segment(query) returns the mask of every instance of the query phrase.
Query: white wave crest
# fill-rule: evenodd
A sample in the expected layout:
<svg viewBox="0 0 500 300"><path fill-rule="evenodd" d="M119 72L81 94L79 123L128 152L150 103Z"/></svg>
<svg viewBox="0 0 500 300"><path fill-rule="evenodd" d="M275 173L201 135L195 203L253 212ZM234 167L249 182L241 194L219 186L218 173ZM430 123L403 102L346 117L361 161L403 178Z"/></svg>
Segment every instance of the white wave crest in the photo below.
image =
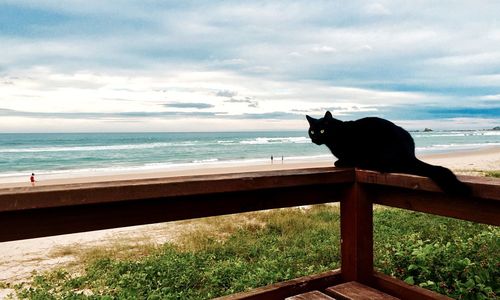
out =
<svg viewBox="0 0 500 300"><path fill-rule="evenodd" d="M441 151L460 150L466 150L477 149L492 146L500 146L500 143L494 142L490 143L484 143L450 144L439 144L428 146L420 147L416 147L415 151L420 152L431 152L435 151L437 152Z"/></svg>
<svg viewBox="0 0 500 300"><path fill-rule="evenodd" d="M274 138L266 137L257 137L257 138L249 140L244 140L239 143L242 144L248 144L252 145L265 144L271 144L269 143L277 144L281 144L296 143L301 144L310 142L308 138L304 137L272 137Z"/></svg>
<svg viewBox="0 0 500 300"><path fill-rule="evenodd" d="M165 147L169 147L178 145L187 146L196 145L193 143L187 143L177 144L171 143L164 142L160 143L156 143L134 144L110 145L80 146L70 146L48 147L26 148L22 149L16 148L12 148L0 149L0 153L26 153L49 152L63 152L86 151L101 151L118 150L141 149L148 149Z"/></svg>

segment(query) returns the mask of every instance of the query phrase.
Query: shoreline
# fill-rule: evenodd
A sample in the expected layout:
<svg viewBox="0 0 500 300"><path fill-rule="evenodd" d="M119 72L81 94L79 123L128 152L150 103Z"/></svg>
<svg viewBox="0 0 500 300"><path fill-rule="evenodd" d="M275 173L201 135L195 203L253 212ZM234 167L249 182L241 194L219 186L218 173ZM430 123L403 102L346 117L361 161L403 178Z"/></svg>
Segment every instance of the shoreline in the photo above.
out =
<svg viewBox="0 0 500 300"><path fill-rule="evenodd" d="M418 158L428 163L446 167L458 174L477 175L485 175L479 173L486 171L500 171L500 145L471 150L466 150L443 153L437 153L422 155L417 155Z"/></svg>
<svg viewBox="0 0 500 300"><path fill-rule="evenodd" d="M284 160L282 164L281 159L275 159L274 163L261 161L221 162L216 162L197 165L182 165L150 170L139 169L139 170L116 171L88 172L76 172L72 174L64 174L41 176L37 176L37 181L35 186L40 186L77 183L100 182L141 179L197 175L204 175L230 173L249 172L277 170L283 170L299 168L307 168L333 166L333 158L327 158L323 159L319 158ZM10 182L6 179L0 180L0 188L15 187L30 187L29 174L24 177L24 181L14 181Z"/></svg>
<svg viewBox="0 0 500 300"><path fill-rule="evenodd" d="M76 183L101 182L168 177L195 175L200 175L278 170L282 170L333 166L335 158L331 155L323 157L283 159L283 162L278 156L273 162L261 160L253 160L237 162L214 162L197 165L186 165L172 166L150 170L113 170L98 172L78 172L71 174L57 174L37 176L36 186L54 185ZM441 153L417 154L418 158L428 163L447 167L455 172L469 174L484 171L500 170L500 146L493 146L470 150L463 150ZM25 179L17 177L12 179L6 178L0 179L0 188L25 187L31 187L28 174Z"/></svg>

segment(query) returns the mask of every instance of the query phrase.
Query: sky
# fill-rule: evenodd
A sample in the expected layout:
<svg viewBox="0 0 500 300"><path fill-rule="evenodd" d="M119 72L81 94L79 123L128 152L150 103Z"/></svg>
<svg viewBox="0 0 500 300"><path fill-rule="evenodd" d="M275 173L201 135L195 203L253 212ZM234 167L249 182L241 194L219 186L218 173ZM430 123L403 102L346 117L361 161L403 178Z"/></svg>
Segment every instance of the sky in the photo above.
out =
<svg viewBox="0 0 500 300"><path fill-rule="evenodd" d="M369 116L386 118L407 129L484 129L500 125L500 1L152 1L103 1L99 0L51 1L0 0L0 132L228 131L247 130L304 130L308 126L304 116L322 117L327 109L339 120L353 120Z"/></svg>

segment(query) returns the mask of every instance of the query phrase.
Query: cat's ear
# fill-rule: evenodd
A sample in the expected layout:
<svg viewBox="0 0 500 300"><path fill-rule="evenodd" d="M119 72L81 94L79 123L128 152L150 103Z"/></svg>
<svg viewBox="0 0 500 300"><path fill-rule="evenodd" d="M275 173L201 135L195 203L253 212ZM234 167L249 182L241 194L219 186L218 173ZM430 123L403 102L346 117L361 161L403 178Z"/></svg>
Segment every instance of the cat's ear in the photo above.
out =
<svg viewBox="0 0 500 300"><path fill-rule="evenodd" d="M333 117L330 111L327 111L325 114L324 118L327 119L333 119Z"/></svg>
<svg viewBox="0 0 500 300"><path fill-rule="evenodd" d="M306 118L310 125L313 125L315 122L317 120L313 118L308 115L306 115Z"/></svg>

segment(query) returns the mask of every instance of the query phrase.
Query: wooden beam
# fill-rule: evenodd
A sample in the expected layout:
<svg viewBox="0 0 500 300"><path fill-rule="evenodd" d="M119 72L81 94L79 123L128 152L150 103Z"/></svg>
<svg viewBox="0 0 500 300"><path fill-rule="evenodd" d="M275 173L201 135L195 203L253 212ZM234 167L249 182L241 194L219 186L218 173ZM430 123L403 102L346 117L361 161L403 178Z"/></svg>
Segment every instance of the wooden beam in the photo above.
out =
<svg viewBox="0 0 500 300"><path fill-rule="evenodd" d="M357 281L404 299L449 299L442 296L378 273L373 274L373 220L372 203L380 204L500 226L500 179L460 178L473 189L473 197L466 198L446 196L429 178L399 174L383 174L369 171L329 168L310 169L180 177L35 187L0 189L0 242L5 241L85 231L219 215L294 206L341 201L342 273L338 270L317 275L309 276L226 297L223 299L279 299L314 290L321 290L340 282Z"/></svg>
<svg viewBox="0 0 500 300"><path fill-rule="evenodd" d="M425 289L417 286L407 284L405 282L386 275L379 272L375 272L373 276L373 281L371 286L379 290L392 295L399 298L407 300L451 300L451 298Z"/></svg>
<svg viewBox="0 0 500 300"><path fill-rule="evenodd" d="M28 209L109 203L158 198L214 194L218 193L239 192L276 188L297 187L315 185L330 185L338 183L354 183L354 170L350 169L322 168L313 168L305 169L241 173L210 175L171 177L148 179L59 185L47 186L4 188L0 189L0 212Z"/></svg>
<svg viewBox="0 0 500 300"><path fill-rule="evenodd" d="M330 287L325 290L326 293L333 296L337 299L370 300L398 300L400 299L392 296L370 287L354 281L349 282Z"/></svg>
<svg viewBox="0 0 500 300"><path fill-rule="evenodd" d="M281 299L315 290L322 290L333 285L340 284L342 280L339 269L322 273L298 278L251 290L251 291L234 294L218 298L215 299L219 300L272 300Z"/></svg>
<svg viewBox="0 0 500 300"><path fill-rule="evenodd" d="M341 265L342 275L344 282L355 281L368 284L370 282L373 269L373 211L372 204L366 194L366 192L362 186L356 183L349 191L349 195L341 200Z"/></svg>
<svg viewBox="0 0 500 300"><path fill-rule="evenodd" d="M69 196L65 199L65 192L58 189L52 191L61 198L45 198L40 204L41 208L28 209L20 205L4 205L5 211L0 212L0 242L15 240L86 231L195 218L276 208L340 201L352 184L346 176L347 172L333 173L326 172L330 178L326 178L312 174L310 179L302 182L303 172L296 174L274 175L270 177L257 177L242 175L229 179L220 179L208 181L216 186L207 186L203 178L188 182L161 183L161 191L151 191L147 188L158 188L157 184L149 185L139 185L135 191L132 185L128 191L140 199L132 200L129 193L105 186L103 191L92 186L68 191ZM33 195L36 200L37 193L27 193L19 200L27 200ZM202 194L195 183L205 187L211 192ZM172 195L156 198L141 198L158 194ZM28 200L25 206L36 204ZM346 183L331 183L337 181ZM119 201L120 197L126 200ZM340 175L341 179L334 175Z"/></svg>
<svg viewBox="0 0 500 300"><path fill-rule="evenodd" d="M315 291L317 290L301 294L296 295L294 296L288 297L284 300L337 300L319 291Z"/></svg>
<svg viewBox="0 0 500 300"><path fill-rule="evenodd" d="M356 175L357 183L363 185L368 195L373 203L415 211L455 218L481 223L500 226L500 179L481 177L462 177L461 179L470 186L473 192L473 197L455 197L444 194L430 179L423 177L399 174L379 173L378 172L357 170Z"/></svg>
<svg viewBox="0 0 500 300"><path fill-rule="evenodd" d="M497 200L474 198L451 197L441 193L433 193L403 189L385 186L371 185L365 187L374 203L394 207L448 217L449 217L481 223L500 226L500 204Z"/></svg>
<svg viewBox="0 0 500 300"><path fill-rule="evenodd" d="M429 178L414 175L390 173L383 173L365 170L360 170L356 169L356 182L380 186L387 186L400 188L415 191L437 192L435 193L443 194L441 189ZM470 176L458 176L459 179L470 187L472 191L473 197L477 198L495 200L500 201L500 179L490 177Z"/></svg>

